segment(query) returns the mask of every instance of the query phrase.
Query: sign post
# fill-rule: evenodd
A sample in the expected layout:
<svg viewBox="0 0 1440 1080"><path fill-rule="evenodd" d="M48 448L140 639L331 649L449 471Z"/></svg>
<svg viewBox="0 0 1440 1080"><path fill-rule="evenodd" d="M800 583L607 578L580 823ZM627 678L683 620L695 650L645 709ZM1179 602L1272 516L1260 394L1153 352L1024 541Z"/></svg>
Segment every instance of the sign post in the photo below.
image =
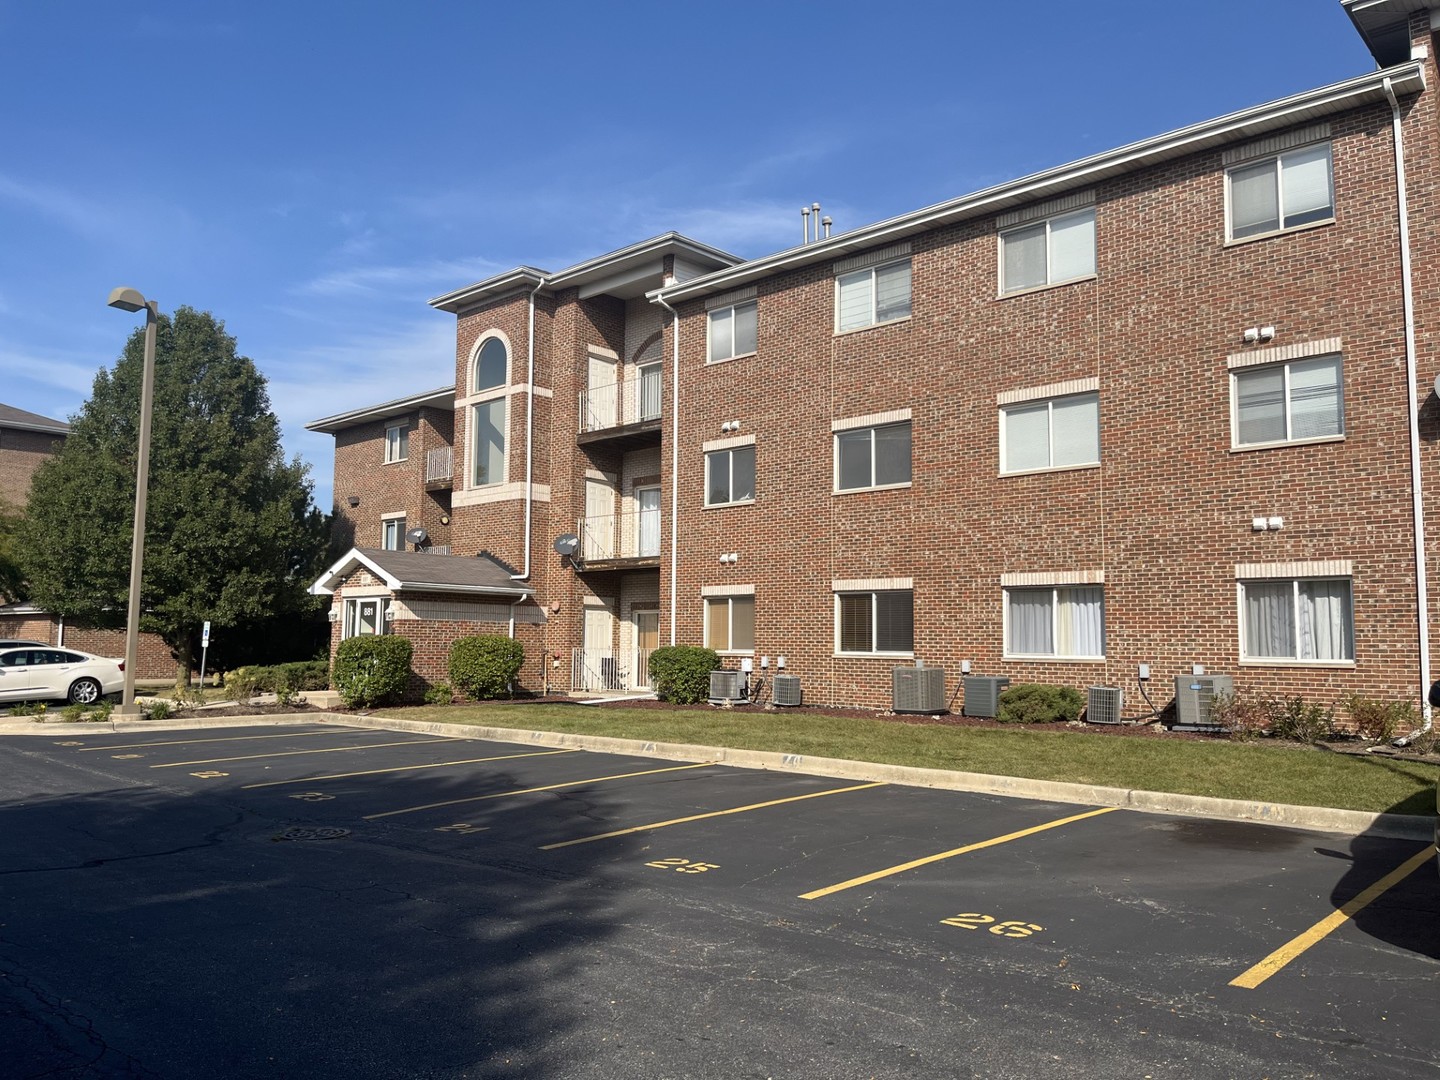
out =
<svg viewBox="0 0 1440 1080"><path fill-rule="evenodd" d="M202 635L202 661L200 671L199 686L203 693L206 667L206 663L211 627L211 622L207 620L203 622Z"/></svg>

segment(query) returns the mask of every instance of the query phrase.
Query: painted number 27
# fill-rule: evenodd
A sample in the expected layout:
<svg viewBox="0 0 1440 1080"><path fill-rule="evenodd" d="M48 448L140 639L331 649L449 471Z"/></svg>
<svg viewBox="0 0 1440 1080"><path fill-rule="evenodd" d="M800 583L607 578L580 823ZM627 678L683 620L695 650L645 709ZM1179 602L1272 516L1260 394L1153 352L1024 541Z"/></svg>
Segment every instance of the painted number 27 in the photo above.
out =
<svg viewBox="0 0 1440 1080"><path fill-rule="evenodd" d="M993 916L976 913L963 913L941 920L942 924L972 930L987 927L991 934L1009 938L1024 938L1045 929L1036 924L1013 920L997 922Z"/></svg>
<svg viewBox="0 0 1440 1080"><path fill-rule="evenodd" d="M649 867L674 870L675 872L692 874L705 872L719 867L716 863L698 862L680 858L668 858L645 863Z"/></svg>

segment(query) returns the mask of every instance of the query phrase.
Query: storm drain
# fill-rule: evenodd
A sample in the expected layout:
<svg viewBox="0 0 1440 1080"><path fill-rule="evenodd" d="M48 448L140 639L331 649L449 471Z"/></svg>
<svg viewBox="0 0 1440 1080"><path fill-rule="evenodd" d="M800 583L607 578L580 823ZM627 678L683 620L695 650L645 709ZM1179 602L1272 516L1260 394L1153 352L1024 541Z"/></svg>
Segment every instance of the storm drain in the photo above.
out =
<svg viewBox="0 0 1440 1080"><path fill-rule="evenodd" d="M272 841L312 841L342 838L351 834L349 829L337 827L322 827L296 826L291 827L272 837Z"/></svg>

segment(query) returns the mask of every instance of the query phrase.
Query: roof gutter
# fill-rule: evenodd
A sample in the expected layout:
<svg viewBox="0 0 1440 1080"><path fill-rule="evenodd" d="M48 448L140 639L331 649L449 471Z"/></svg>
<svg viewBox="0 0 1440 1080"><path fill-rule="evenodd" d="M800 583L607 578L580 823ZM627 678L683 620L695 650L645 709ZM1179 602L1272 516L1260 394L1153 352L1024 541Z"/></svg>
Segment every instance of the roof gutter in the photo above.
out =
<svg viewBox="0 0 1440 1080"><path fill-rule="evenodd" d="M1417 365L1412 276L1412 267L1401 111L1390 78L1384 78L1384 89L1391 106L1396 179L1403 311L1404 320L1415 570L1420 690L1423 722L1421 728L1393 742L1394 746L1405 746L1432 728L1433 717L1428 695L1431 679L1428 614L1428 591L1417 391Z"/></svg>

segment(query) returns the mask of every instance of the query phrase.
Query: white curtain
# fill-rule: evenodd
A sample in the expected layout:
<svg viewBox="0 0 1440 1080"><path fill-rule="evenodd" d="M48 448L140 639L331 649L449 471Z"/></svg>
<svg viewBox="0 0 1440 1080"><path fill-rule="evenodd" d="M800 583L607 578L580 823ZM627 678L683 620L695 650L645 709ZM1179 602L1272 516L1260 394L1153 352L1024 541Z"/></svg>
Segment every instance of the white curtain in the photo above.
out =
<svg viewBox="0 0 1440 1080"><path fill-rule="evenodd" d="M1100 587L1061 588L1056 590L1059 609L1057 623L1059 634L1057 654L1064 656L1104 656L1103 591Z"/></svg>
<svg viewBox="0 0 1440 1080"><path fill-rule="evenodd" d="M1254 582L1244 583L1245 639L1245 655L1254 658L1296 658L1294 615L1294 582Z"/></svg>
<svg viewBox="0 0 1440 1080"><path fill-rule="evenodd" d="M1047 468L1050 464L1049 425L1049 402L1007 408L1004 413L1004 426L1005 430L1003 471L1010 472Z"/></svg>
<svg viewBox="0 0 1440 1080"><path fill-rule="evenodd" d="M1054 593L1052 589L1012 589L1007 592L1009 641L1007 652L1019 655L1052 655L1054 651L1054 622L1053 611Z"/></svg>
<svg viewBox="0 0 1440 1080"><path fill-rule="evenodd" d="M1092 209L1054 219L1050 224L1050 282L1059 282L1095 274L1095 213Z"/></svg>
<svg viewBox="0 0 1440 1080"><path fill-rule="evenodd" d="M1306 148L1281 158L1281 184L1285 225L1289 226L1330 217L1334 211L1331 178L1331 156L1329 144Z"/></svg>
<svg viewBox="0 0 1440 1080"><path fill-rule="evenodd" d="M1300 582L1298 587L1300 644L1299 658L1306 660L1353 660L1353 650L1350 635L1350 583L1345 580L1312 580Z"/></svg>
<svg viewBox="0 0 1440 1080"><path fill-rule="evenodd" d="M1004 277L1003 291L1007 292L1044 285L1047 280L1046 235L1046 224L1041 224L1008 232L1002 237Z"/></svg>

